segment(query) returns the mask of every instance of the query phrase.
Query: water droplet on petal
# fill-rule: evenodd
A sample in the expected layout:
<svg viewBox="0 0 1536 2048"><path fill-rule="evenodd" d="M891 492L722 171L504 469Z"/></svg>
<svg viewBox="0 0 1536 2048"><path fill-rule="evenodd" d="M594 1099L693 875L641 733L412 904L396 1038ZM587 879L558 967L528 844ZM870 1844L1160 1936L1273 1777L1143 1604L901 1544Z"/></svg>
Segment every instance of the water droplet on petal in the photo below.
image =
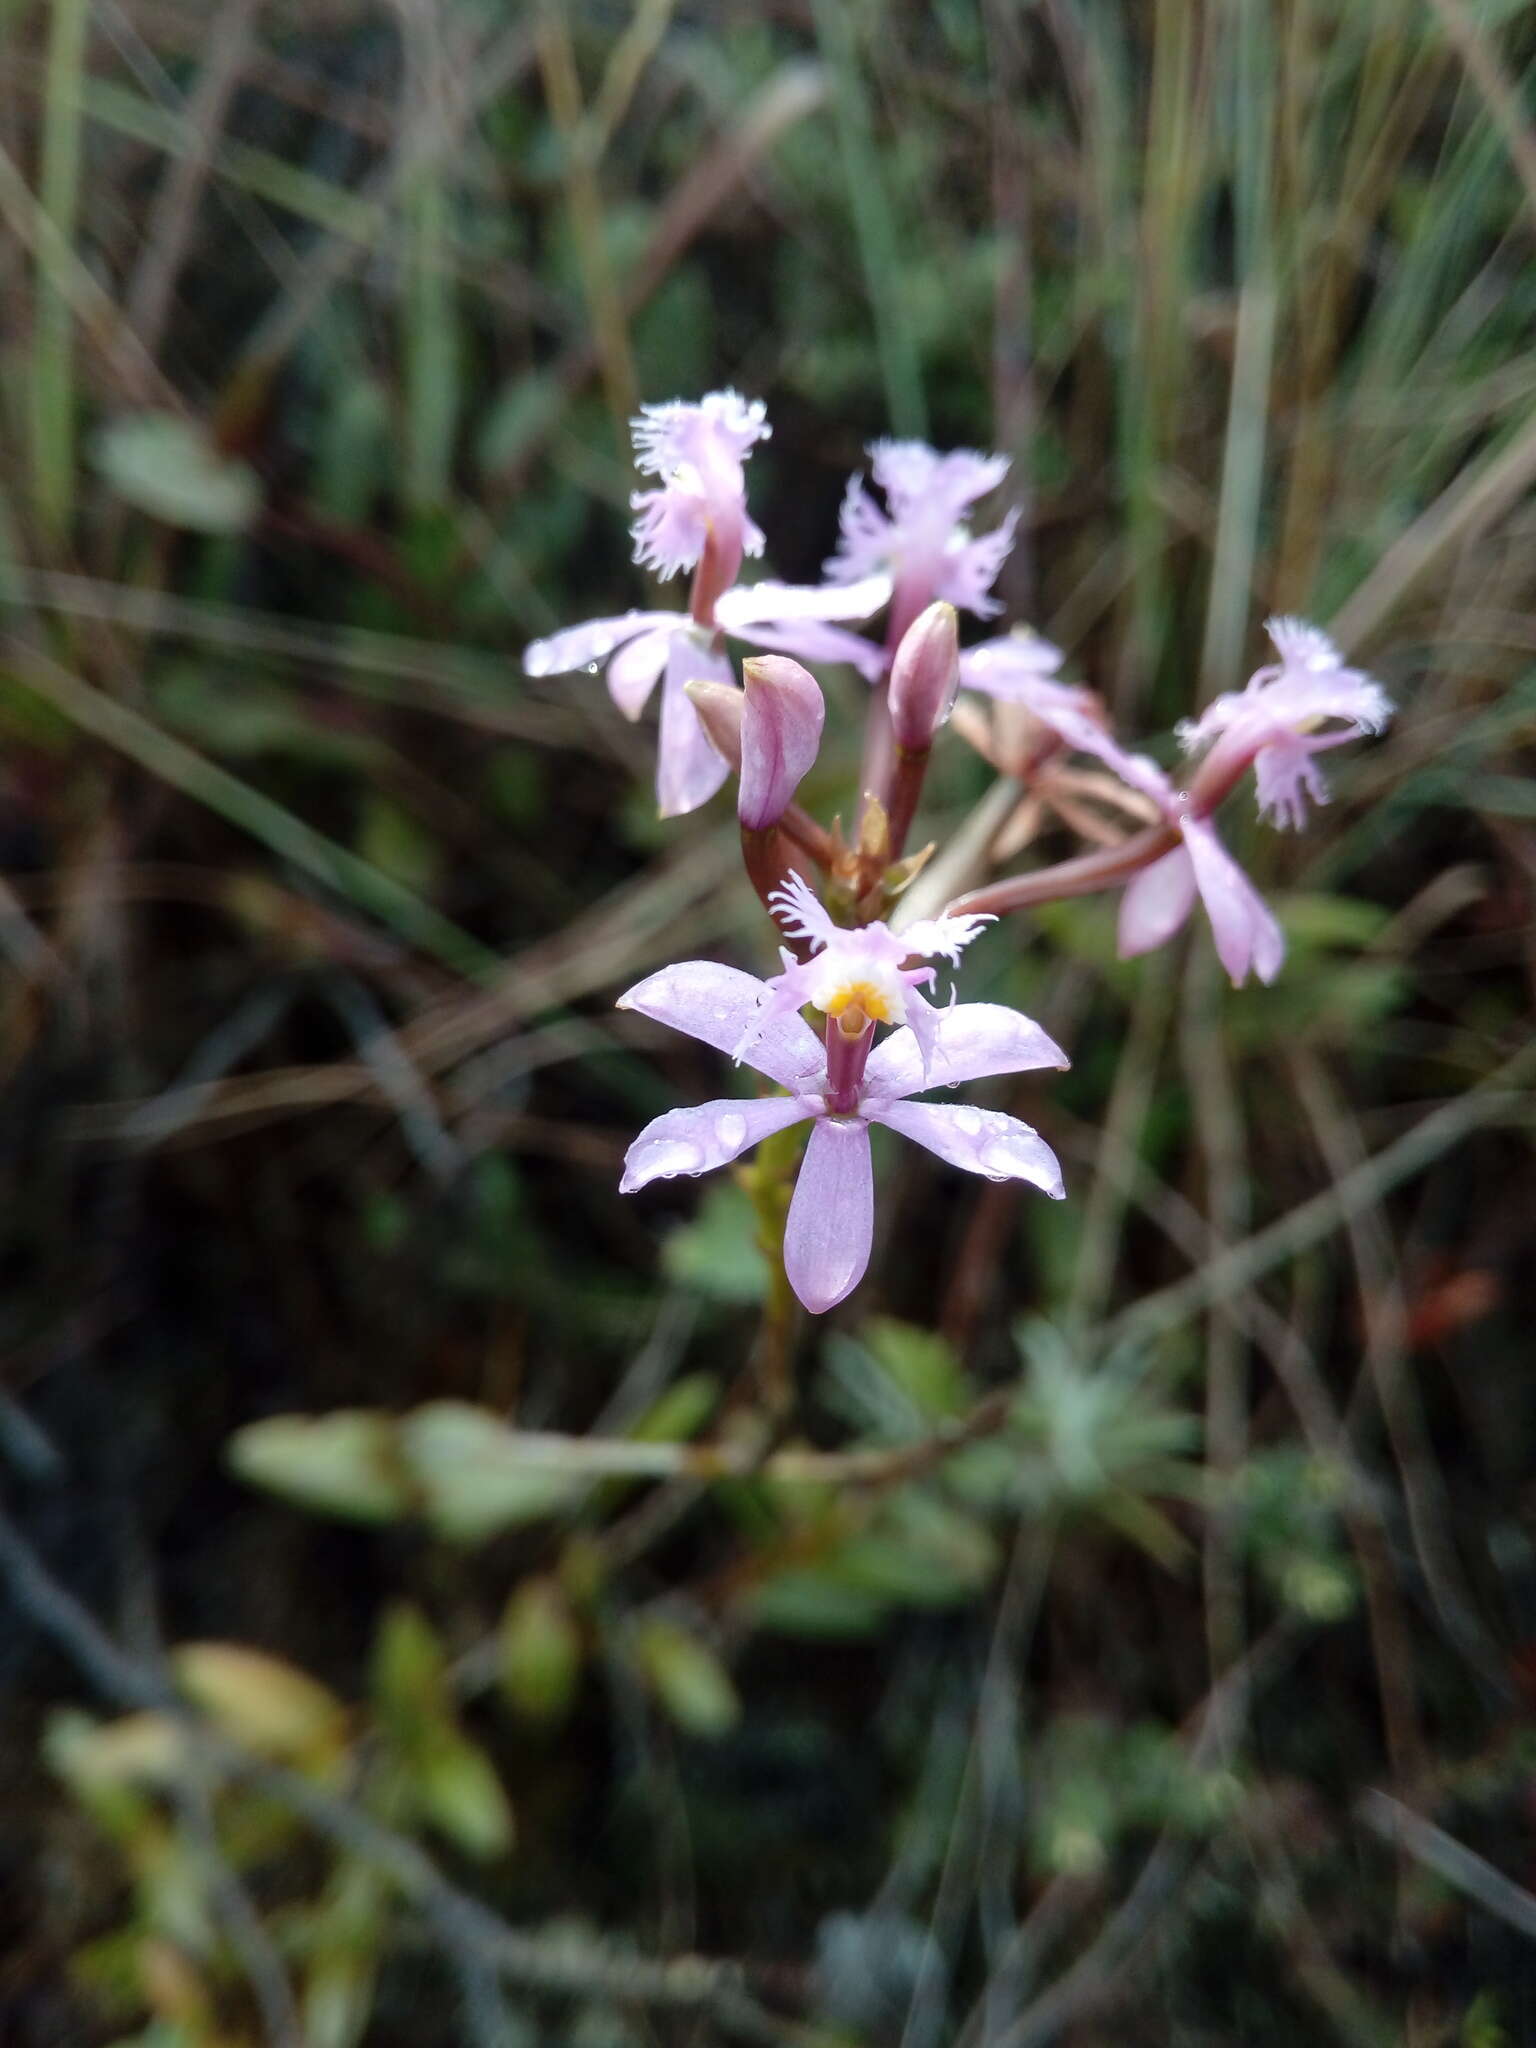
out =
<svg viewBox="0 0 1536 2048"><path fill-rule="evenodd" d="M984 1120L980 1111L970 1106L962 1106L956 1110L954 1120L956 1128L966 1136L976 1136L984 1128Z"/></svg>
<svg viewBox="0 0 1536 2048"><path fill-rule="evenodd" d="M736 1113L732 1112L721 1116L717 1126L717 1132L722 1145L733 1150L741 1146L746 1136L747 1127L744 1117Z"/></svg>
<svg viewBox="0 0 1536 2048"><path fill-rule="evenodd" d="M635 1171L649 1178L669 1177L702 1171L703 1162L700 1147L691 1141L674 1138L659 1138L645 1145L640 1151L635 1161Z"/></svg>

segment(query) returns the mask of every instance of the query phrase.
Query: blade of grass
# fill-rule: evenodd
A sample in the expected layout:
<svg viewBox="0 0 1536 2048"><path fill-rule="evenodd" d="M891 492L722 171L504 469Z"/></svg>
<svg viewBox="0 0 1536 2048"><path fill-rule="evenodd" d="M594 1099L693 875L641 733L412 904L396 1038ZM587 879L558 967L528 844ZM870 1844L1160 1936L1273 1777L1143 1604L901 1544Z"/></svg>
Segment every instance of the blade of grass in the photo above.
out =
<svg viewBox="0 0 1536 2048"><path fill-rule="evenodd" d="M448 152L437 138L453 128L448 101L448 68L442 17L433 0L402 0L408 103L407 127L414 126L421 140L420 159L402 195L404 227L400 315L404 380L404 439L401 483L406 504L418 511L441 507L449 495L459 391L455 296L448 254L450 199L445 172Z"/></svg>
<svg viewBox="0 0 1536 2048"><path fill-rule="evenodd" d="M68 531L72 519L75 460L76 404L71 293L60 251L73 255L78 209L80 136L79 81L83 69L89 0L55 0L50 13L38 206L50 232L35 245L36 285L30 382L32 477L35 506L44 528L57 540Z"/></svg>
<svg viewBox="0 0 1536 2048"><path fill-rule="evenodd" d="M1234 182L1237 254L1241 273L1234 354L1201 669L1202 694L1207 698L1234 685L1246 627L1256 553L1265 464L1269 387L1277 318L1271 230L1272 77L1274 57L1262 8L1239 9L1232 68L1237 157Z"/></svg>
<svg viewBox="0 0 1536 2048"><path fill-rule="evenodd" d="M566 12L558 0L543 0L539 9L538 54L549 112L562 143L567 209L616 445L627 449L629 422L638 407L638 392L624 306L614 279L607 246L604 208L595 159L588 143L579 77Z"/></svg>
<svg viewBox="0 0 1536 2048"><path fill-rule="evenodd" d="M899 288L905 265L880 155L874 140L852 8L846 0L811 0L816 37L832 83L832 100L848 200L868 296L892 433L901 438L926 438L928 425L918 344Z"/></svg>
<svg viewBox="0 0 1536 2048"><path fill-rule="evenodd" d="M80 678L14 642L5 651L5 676L42 698L73 723L265 844L270 850L393 930L402 938L463 977L485 980L499 968L499 957L384 872L314 829L281 805Z"/></svg>
<svg viewBox="0 0 1536 2048"><path fill-rule="evenodd" d="M127 293L127 313L146 349L155 354L162 338L181 266L187 251L227 107L239 83L251 44L253 25L261 0L225 0L207 34L207 47L197 84L187 101L185 123L191 142L185 153L168 166L145 225L142 253Z"/></svg>

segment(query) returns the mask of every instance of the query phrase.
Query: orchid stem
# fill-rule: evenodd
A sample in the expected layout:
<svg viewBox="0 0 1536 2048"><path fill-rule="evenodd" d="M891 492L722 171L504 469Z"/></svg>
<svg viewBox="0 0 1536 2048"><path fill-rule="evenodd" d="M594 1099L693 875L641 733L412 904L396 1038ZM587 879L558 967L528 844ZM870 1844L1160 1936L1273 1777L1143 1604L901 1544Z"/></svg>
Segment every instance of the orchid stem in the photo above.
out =
<svg viewBox="0 0 1536 2048"><path fill-rule="evenodd" d="M945 915L998 914L1090 893L1116 886L1178 845L1181 840L1177 826L1165 823L1144 829L1118 845L986 885L955 898L947 907Z"/></svg>

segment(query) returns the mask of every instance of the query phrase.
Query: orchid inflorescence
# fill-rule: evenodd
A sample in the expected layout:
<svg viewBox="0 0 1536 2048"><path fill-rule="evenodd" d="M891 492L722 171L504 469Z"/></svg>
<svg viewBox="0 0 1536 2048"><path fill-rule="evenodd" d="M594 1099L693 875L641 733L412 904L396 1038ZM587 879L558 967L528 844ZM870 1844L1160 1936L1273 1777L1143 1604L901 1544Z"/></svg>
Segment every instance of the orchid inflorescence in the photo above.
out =
<svg viewBox="0 0 1536 2048"><path fill-rule="evenodd" d="M783 1272L804 1306L821 1313L846 1297L867 1269L874 1221L869 1125L884 1124L961 1169L1063 1195L1057 1159L1031 1126L993 1109L913 1098L969 1081L1069 1063L1040 1025L1000 1004L930 1001L939 959L953 969L984 927L1012 910L1122 885L1118 948L1128 958L1166 943L1201 901L1231 982L1274 980L1286 950L1279 923L1215 831L1216 810L1251 767L1261 817L1294 830L1328 794L1317 756L1388 722L1391 702L1319 629L1292 617L1267 622L1276 659L1177 729L1190 769L1185 786L1115 738L1099 697L1060 678L1061 650L1020 626L962 651L957 611L990 620L1003 610L992 588L1015 539L1018 512L976 534L972 511L1006 476L1006 457L883 440L868 451L878 503L862 475L851 479L841 510L839 542L820 587L738 579L765 539L747 512L744 462L769 430L762 405L724 391L646 409L634 424L637 467L658 481L632 498L636 560L665 578L692 572L687 610L632 611L565 629L526 649L531 676L607 666L608 690L631 720L662 680L656 790L664 817L700 808L735 771L744 865L781 938L781 971L765 980L713 961L686 961L648 976L619 1004L712 1045L784 1091L752 1100L732 1097L663 1113L641 1132L627 1152L622 1191L728 1164L776 1132L811 1124L783 1233ZM1045 805L1098 842L1091 851L1052 866L988 882L919 912L932 847L904 858L933 742L964 691L953 728L1011 780L1017 812L981 851L1001 855L1035 830ZM795 799L820 750L826 702L806 662L847 664L869 685L859 806L851 839L818 823ZM726 645L733 638L754 648L737 683ZM885 611L879 641L853 629Z"/></svg>

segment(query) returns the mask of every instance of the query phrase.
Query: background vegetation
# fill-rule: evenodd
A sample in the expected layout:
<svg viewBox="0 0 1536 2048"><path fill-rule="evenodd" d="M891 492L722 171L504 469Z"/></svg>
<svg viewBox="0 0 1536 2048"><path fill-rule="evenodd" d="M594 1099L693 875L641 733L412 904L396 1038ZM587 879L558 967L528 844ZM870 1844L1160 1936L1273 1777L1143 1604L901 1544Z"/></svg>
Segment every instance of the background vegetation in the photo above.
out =
<svg viewBox="0 0 1536 2048"><path fill-rule="evenodd" d="M1512 2043L1536 2039L1532 1853L1536 1605L1530 1113L1536 595L1536 27L1520 0L760 0L509 6L486 0L0 0L0 868L3 1337L0 1341L0 2032L20 2048L684 2043ZM892 1155L871 1281L798 1343L790 1444L757 1469L748 1377L762 1278L738 1191L689 1183L621 1204L617 1161L639 1121L717 1085L717 1061L610 1009L614 992L662 961L707 952L757 965L765 938L722 805L672 827L651 815L648 746L588 679L526 683L517 656L532 634L644 598L624 545L629 413L728 381L767 400L775 433L750 472L778 574L814 577L865 440L886 431L1009 450L1027 521L1003 588L1135 730L1154 734L1253 666L1267 610L1317 616L1394 691L1398 725L1338 773L1335 805L1299 845L1228 820L1286 921L1292 957L1274 990L1227 991L1203 935L1133 969L1113 959L1112 906L1089 900L997 929L968 956L968 986L1037 1014L1076 1061L1026 1108L1068 1164L1070 1201L1052 1206ZM829 677L838 732L807 795L830 809L853 771L856 685ZM934 780L929 830L957 824L985 783L958 743Z"/></svg>

